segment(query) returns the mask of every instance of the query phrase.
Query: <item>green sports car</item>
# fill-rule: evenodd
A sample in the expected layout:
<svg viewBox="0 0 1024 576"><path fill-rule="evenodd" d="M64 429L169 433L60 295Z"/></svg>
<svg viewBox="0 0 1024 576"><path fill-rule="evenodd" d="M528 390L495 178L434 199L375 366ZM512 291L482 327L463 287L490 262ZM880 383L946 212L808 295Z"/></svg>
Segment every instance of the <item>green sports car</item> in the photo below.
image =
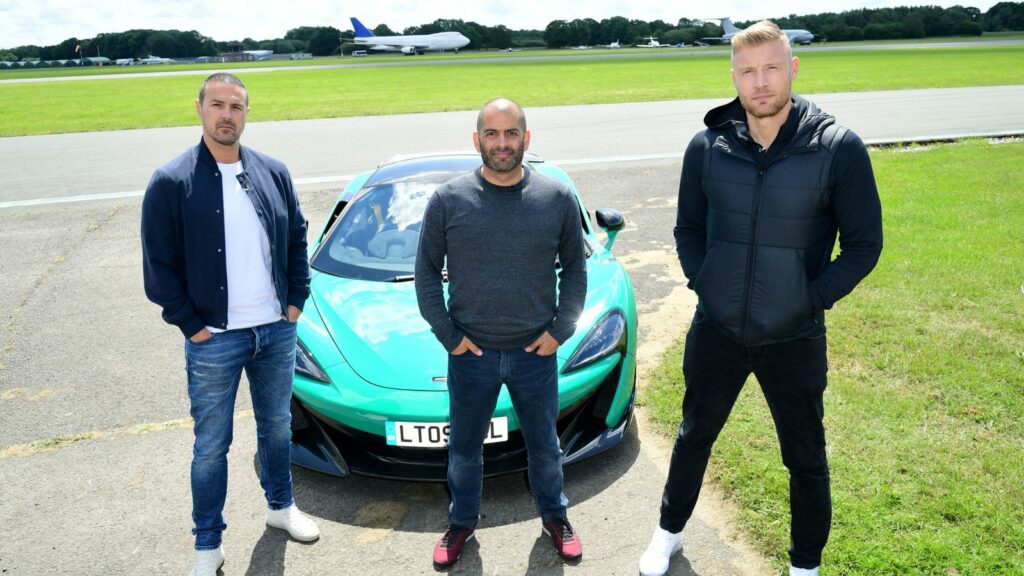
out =
<svg viewBox="0 0 1024 576"><path fill-rule="evenodd" d="M420 315L412 281L421 220L428 198L440 184L480 166L478 154L417 157L388 162L358 176L343 189L322 231L311 244L311 294L299 321L292 408L292 461L299 465L337 476L360 475L441 482L446 479L448 402L446 383L447 354ZM559 348L559 435L566 465L598 453L620 443L631 418L635 394L637 322L633 288L626 271L610 252L614 237L625 226L621 213L610 208L596 211L597 225L607 233L607 242L600 241L574 184L564 171L529 153L526 158L529 168L566 182L576 192L587 251L588 293L576 333ZM507 391L502 389L493 417L491 431L484 447L484 474L488 476L526 470L526 448Z"/></svg>

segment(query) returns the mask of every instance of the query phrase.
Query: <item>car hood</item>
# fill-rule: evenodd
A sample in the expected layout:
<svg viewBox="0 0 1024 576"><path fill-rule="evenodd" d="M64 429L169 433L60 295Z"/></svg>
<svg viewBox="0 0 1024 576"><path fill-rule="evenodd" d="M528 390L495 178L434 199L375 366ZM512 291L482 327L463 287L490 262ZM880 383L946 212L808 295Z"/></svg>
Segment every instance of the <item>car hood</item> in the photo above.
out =
<svg viewBox="0 0 1024 576"><path fill-rule="evenodd" d="M388 283L349 279L323 274L315 274L311 283L312 297L328 331L346 361L359 376L372 384L386 388L427 391L446 391L447 354L419 313L413 282Z"/></svg>
<svg viewBox="0 0 1024 576"><path fill-rule="evenodd" d="M347 363L363 379L377 386L391 389L425 391L447 391L447 353L420 314L413 282L377 282L336 277L325 273L314 273L311 283L312 297L328 332ZM588 259L588 291L585 307L578 323L576 332L557 351L559 367L565 363L596 322L611 308L628 306L632 310L632 293L625 273L615 259L607 256Z"/></svg>

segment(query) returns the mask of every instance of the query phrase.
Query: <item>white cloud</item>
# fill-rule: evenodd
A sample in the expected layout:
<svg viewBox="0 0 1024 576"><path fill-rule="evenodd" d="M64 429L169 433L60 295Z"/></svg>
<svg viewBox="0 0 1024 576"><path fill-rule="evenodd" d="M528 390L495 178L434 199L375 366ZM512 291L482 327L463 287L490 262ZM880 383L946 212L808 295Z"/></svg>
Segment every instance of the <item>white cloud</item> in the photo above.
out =
<svg viewBox="0 0 1024 576"><path fill-rule="evenodd" d="M617 15L647 21L658 19L673 23L684 17L693 19L729 16L738 21L801 14L845 11L859 8L906 5L905 0L820 0L798 0L791 2L761 2L734 0L673 3L662 0L596 0L588 3L553 0L521 0L517 2L481 2L469 4L453 0L429 2L402 0L391 2L350 4L329 0L308 0L287 4L278 0L253 0L243 3L214 0L137 0L109 9L100 4L55 0L0 0L0 47L9 48L27 44L54 45L70 37L89 38L105 32L117 32L133 28L195 30L217 40L238 40L249 37L260 40L281 37L292 27L329 25L344 30L351 28L348 18L355 15L370 29L382 23L399 32L406 27L428 23L440 18L465 20L491 26L503 24L513 29L542 29L551 21L557 19L593 18L599 20ZM994 4L994 0L981 3L946 1L938 5L972 4L984 11Z"/></svg>

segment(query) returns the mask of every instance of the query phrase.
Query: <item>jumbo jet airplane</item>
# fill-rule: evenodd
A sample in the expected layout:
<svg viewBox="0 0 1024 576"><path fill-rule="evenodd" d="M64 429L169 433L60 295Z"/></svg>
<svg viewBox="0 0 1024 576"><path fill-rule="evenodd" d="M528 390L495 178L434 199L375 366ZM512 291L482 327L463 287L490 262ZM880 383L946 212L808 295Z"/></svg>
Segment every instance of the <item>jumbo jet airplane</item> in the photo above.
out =
<svg viewBox="0 0 1024 576"><path fill-rule="evenodd" d="M715 37L701 38L700 42L729 43L734 35L742 31L742 29L736 27L728 17L722 18L709 18L704 20L719 20L725 34L720 37ZM809 45L813 40L815 34L803 29L782 29L789 39L790 44L802 44Z"/></svg>
<svg viewBox="0 0 1024 576"><path fill-rule="evenodd" d="M425 35L387 36L376 36L356 18L352 16L351 21L355 31L354 43L368 46L371 50L394 51L399 51L403 54L408 55L420 54L425 51L436 51L453 50L457 52L461 48L469 44L470 40L459 32L443 32Z"/></svg>

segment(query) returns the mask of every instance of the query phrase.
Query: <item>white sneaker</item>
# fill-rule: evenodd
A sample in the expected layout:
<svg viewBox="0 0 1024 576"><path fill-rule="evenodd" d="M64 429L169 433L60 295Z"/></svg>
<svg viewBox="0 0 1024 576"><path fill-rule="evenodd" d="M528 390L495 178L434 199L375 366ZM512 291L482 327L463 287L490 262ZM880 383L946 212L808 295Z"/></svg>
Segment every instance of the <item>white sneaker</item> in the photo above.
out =
<svg viewBox="0 0 1024 576"><path fill-rule="evenodd" d="M658 526L655 531L649 545L641 557L639 563L639 571L642 576L661 576L667 572L671 556L682 549L681 533L671 533Z"/></svg>
<svg viewBox="0 0 1024 576"><path fill-rule="evenodd" d="M809 569L806 569L794 567L791 566L790 571L790 576L818 576L819 572L819 568L817 567Z"/></svg>
<svg viewBox="0 0 1024 576"><path fill-rule="evenodd" d="M297 505L293 504L287 508L276 510L268 510L266 524L271 527L282 529L288 532L291 538L303 542L311 542L317 540L320 535L319 527L298 509Z"/></svg>
<svg viewBox="0 0 1024 576"><path fill-rule="evenodd" d="M189 573L189 576L215 576L220 568L224 563L225 558L222 545L217 548L212 550L196 551L196 560L192 569Z"/></svg>

